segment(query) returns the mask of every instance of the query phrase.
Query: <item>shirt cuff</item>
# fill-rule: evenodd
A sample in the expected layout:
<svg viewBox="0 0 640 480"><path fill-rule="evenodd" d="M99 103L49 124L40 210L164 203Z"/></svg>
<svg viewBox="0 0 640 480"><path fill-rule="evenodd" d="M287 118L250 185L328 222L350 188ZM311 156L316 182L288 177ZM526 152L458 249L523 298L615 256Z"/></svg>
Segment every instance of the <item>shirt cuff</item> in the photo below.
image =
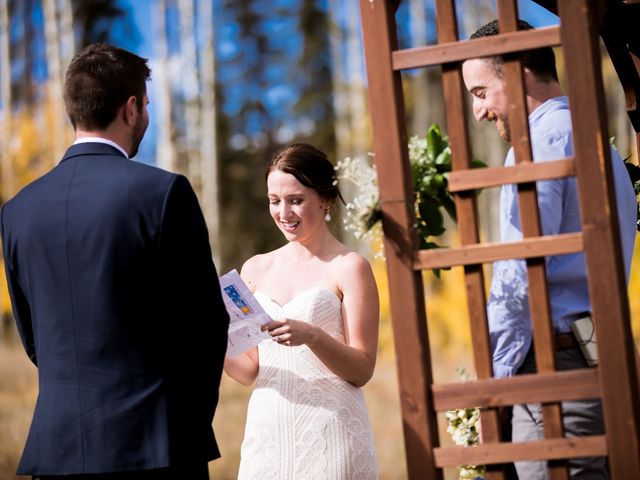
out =
<svg viewBox="0 0 640 480"><path fill-rule="evenodd" d="M493 372L495 378L502 378L514 376L516 375L517 368L512 366L497 363L493 363Z"/></svg>

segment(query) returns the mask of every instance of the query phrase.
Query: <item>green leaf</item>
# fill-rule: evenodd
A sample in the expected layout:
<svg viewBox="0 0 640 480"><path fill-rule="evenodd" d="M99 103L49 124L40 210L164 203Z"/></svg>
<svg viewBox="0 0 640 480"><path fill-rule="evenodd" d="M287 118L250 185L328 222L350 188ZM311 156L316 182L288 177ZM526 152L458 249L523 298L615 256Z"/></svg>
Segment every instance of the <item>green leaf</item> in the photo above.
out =
<svg viewBox="0 0 640 480"><path fill-rule="evenodd" d="M361 217L361 220L365 226L367 231L371 229L376 223L382 219L382 213L380 207L377 202L374 206Z"/></svg>
<svg viewBox="0 0 640 480"><path fill-rule="evenodd" d="M449 146L448 146L443 149L443 150L435 159L435 164L437 165L449 167L447 171L450 171L451 167L451 151Z"/></svg>
<svg viewBox="0 0 640 480"><path fill-rule="evenodd" d="M427 141L427 159L433 162L447 145L443 142L442 135L440 128L438 124L433 124L429 129L426 137Z"/></svg>
<svg viewBox="0 0 640 480"><path fill-rule="evenodd" d="M487 164L481 160L473 159L471 161L471 168L486 168L487 166Z"/></svg>
<svg viewBox="0 0 640 480"><path fill-rule="evenodd" d="M443 223L444 223L444 219L437 203L429 199L425 199L419 203L418 207L420 219L426 224L420 229L422 236L434 236L441 235L445 230Z"/></svg>
<svg viewBox="0 0 640 480"><path fill-rule="evenodd" d="M456 210L455 203L452 198L448 196L442 199L441 200L442 206L444 207L451 219L457 222L457 215Z"/></svg>

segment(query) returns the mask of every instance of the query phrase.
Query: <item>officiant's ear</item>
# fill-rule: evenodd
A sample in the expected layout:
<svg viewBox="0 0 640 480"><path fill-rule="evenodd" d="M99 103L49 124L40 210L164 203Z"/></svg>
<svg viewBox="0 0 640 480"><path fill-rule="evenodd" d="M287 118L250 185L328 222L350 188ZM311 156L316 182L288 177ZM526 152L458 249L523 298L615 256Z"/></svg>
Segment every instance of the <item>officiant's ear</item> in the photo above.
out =
<svg viewBox="0 0 640 480"><path fill-rule="evenodd" d="M123 112L124 120L127 125L135 125L138 114L139 115L140 111L136 96L130 96L124 105Z"/></svg>

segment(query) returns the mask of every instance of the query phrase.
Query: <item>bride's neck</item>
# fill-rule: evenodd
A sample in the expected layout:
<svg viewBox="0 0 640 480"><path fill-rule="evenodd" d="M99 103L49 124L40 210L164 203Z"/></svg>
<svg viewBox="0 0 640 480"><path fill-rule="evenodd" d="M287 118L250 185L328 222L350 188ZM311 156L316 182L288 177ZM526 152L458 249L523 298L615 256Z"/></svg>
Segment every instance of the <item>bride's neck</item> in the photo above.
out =
<svg viewBox="0 0 640 480"><path fill-rule="evenodd" d="M302 242L297 241L291 242L287 245L288 252L295 261L304 261L319 257L333 249L337 241L328 230L325 234L316 236L312 239Z"/></svg>

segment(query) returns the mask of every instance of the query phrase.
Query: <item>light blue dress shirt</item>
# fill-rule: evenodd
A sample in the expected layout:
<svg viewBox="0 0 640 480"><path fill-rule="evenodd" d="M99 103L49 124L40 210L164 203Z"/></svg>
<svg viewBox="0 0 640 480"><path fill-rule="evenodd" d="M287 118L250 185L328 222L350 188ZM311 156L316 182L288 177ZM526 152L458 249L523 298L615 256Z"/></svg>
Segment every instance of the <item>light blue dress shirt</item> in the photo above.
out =
<svg viewBox="0 0 640 480"><path fill-rule="evenodd" d="M489 326L493 355L494 376L499 377L513 376L522 364L531 345L532 337L529 313L526 263L520 259L494 262L492 283L488 305ZM583 254L573 254L546 258L548 288L554 329L559 332L569 332L571 322L577 319L581 313L590 311L586 268ZM534 163L573 156L571 119L567 97L556 97L545 102L529 115L529 123ZM543 235L549 235L581 231L578 191L575 177L537 182L538 199ZM612 149L612 160L626 278L629 278L637 221L636 200L630 178L619 155ZM503 242L516 241L523 238L519 217L517 191L517 185L504 185L501 190L500 201L500 235ZM506 155L505 166L513 166L515 162L513 146Z"/></svg>

